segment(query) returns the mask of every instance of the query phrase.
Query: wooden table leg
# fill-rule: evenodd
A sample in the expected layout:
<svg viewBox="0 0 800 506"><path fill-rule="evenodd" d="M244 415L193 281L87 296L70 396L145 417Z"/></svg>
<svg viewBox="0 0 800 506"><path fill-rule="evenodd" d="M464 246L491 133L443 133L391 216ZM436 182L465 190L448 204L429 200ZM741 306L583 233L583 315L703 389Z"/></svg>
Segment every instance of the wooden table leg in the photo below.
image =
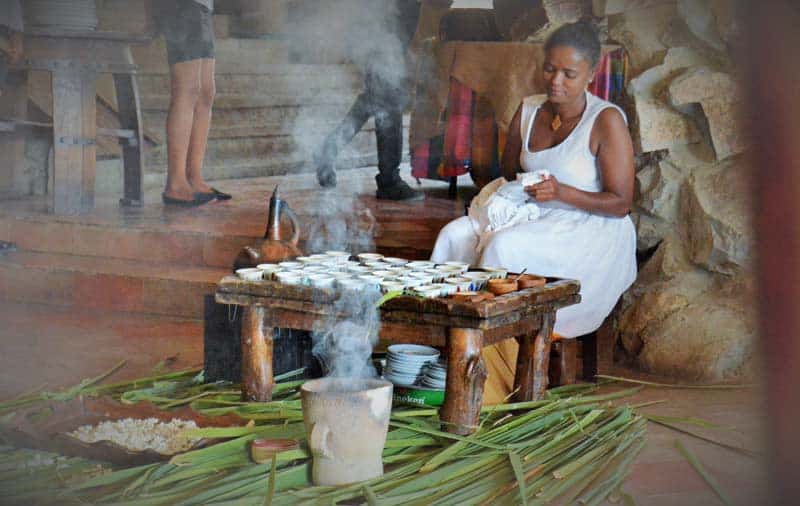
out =
<svg viewBox="0 0 800 506"><path fill-rule="evenodd" d="M243 306L241 339L242 345L242 397L244 401L266 402L271 400L274 385L273 368L273 329L264 329L264 322L265 308L260 306L249 306Z"/></svg>
<svg viewBox="0 0 800 506"><path fill-rule="evenodd" d="M548 382L548 373L552 332L555 320L555 310L542 314L542 324L536 336L530 336L518 337L519 347L514 384L515 391L514 400L518 402L537 400L543 399Z"/></svg>
<svg viewBox="0 0 800 506"><path fill-rule="evenodd" d="M450 328L448 335L448 352L447 361L448 371L446 383L445 402L440 411L441 421L446 422L443 429L449 432L464 435L471 434L476 429L482 404L484 385L487 372L481 353L482 343L482 331L474 329Z"/></svg>

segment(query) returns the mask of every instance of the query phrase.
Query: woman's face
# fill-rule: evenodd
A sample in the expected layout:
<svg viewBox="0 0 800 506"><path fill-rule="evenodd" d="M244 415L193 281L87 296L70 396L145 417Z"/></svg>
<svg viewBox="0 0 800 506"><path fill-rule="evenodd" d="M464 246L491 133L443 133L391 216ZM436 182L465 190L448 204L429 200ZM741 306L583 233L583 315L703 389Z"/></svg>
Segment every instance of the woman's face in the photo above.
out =
<svg viewBox="0 0 800 506"><path fill-rule="evenodd" d="M555 104L563 104L570 103L578 99L584 92L593 75L593 69L591 64L580 51L570 46L554 46L546 53L543 68L543 76L549 101Z"/></svg>

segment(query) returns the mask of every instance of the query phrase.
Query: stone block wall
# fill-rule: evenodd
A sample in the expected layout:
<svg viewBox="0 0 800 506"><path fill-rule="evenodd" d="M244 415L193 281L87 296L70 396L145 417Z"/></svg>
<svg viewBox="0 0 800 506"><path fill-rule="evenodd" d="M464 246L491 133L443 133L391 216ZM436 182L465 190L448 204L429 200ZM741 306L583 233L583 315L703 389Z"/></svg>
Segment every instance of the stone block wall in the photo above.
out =
<svg viewBox="0 0 800 506"><path fill-rule="evenodd" d="M632 78L627 89L628 109L637 156L637 196L633 217L637 225L639 252L644 259L636 284L624 295L618 319L618 332L626 355L647 371L686 380L717 381L747 376L752 370L756 325L752 263L753 243L748 186L749 171L743 157L747 138L739 120L740 95L735 64L737 29L733 0L594 0L592 13L606 24L609 42L621 43L630 53Z"/></svg>

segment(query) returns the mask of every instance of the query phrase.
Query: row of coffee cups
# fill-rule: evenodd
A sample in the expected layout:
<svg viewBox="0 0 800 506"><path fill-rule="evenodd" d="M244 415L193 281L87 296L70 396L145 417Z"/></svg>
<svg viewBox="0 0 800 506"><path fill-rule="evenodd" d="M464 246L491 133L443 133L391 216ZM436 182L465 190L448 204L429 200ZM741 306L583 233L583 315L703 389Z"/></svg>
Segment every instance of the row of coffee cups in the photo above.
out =
<svg viewBox="0 0 800 506"><path fill-rule="evenodd" d="M364 253L357 255L358 261L351 261L349 252L330 251L323 254L306 256L275 264L259 264L257 268L236 270L238 276L247 280L276 280L283 284L294 285L307 285L319 288L337 288L345 290L358 290L368 288L379 288L382 292L407 291L425 297L436 297L447 296L460 291L474 291L482 289L491 278L506 278L507 270L502 268L486 268L479 272L468 272L469 264L462 262L446 262L440 265L430 261L411 261L395 257L385 257L376 253Z"/></svg>

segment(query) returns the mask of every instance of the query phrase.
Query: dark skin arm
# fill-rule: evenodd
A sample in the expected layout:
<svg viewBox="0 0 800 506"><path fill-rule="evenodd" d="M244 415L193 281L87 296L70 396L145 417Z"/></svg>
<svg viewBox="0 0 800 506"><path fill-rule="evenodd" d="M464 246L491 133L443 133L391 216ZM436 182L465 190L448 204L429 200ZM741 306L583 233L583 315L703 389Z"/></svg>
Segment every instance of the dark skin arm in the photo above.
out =
<svg viewBox="0 0 800 506"><path fill-rule="evenodd" d="M524 189L537 201L544 202L558 200L592 213L621 217L627 215L630 210L633 200L635 172L633 148L631 138L624 120L620 113L615 109L607 108L599 114L592 131L590 143L590 148L597 157L597 163L601 174L602 192L587 192L565 184L561 184L553 177ZM517 137L520 129L517 125ZM519 148L515 152L519 154Z"/></svg>

